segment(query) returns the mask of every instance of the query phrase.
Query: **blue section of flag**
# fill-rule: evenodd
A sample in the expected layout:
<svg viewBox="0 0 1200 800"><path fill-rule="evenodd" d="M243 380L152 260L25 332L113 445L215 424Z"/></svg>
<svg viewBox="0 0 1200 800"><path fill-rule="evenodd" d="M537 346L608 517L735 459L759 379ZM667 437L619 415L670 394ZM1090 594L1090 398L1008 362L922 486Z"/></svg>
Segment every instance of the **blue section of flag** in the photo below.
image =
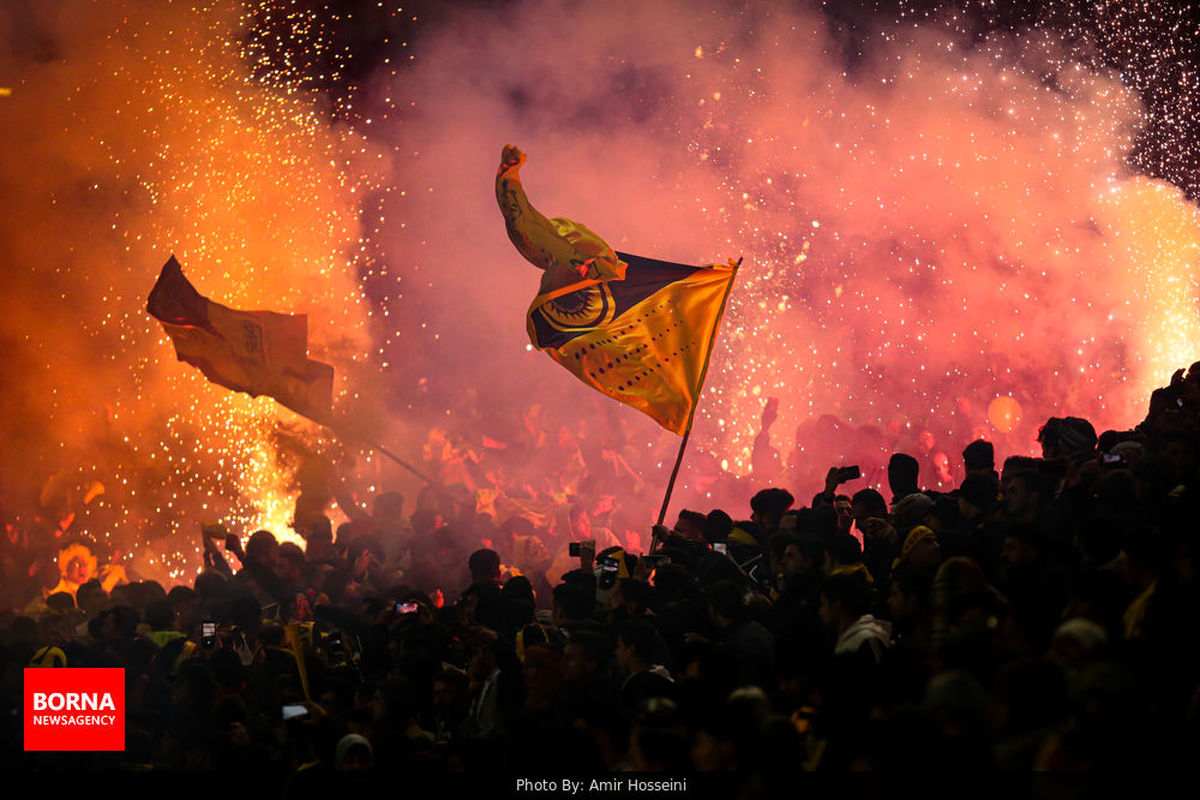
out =
<svg viewBox="0 0 1200 800"><path fill-rule="evenodd" d="M603 282L602 289L594 285L561 296L547 302L555 305L560 317L571 314L572 310L600 305L594 314L589 314L580 326L564 328L561 323L557 325L551 323L545 310L539 307L530 313L536 346L542 349L561 347L584 333L623 322L622 315L661 289L675 282L685 279L705 267L695 267L618 252L617 256L629 265L624 279ZM602 324L588 324L591 320L601 318L609 321ZM611 315L601 312L607 310L611 304ZM635 323L641 320L628 320Z"/></svg>

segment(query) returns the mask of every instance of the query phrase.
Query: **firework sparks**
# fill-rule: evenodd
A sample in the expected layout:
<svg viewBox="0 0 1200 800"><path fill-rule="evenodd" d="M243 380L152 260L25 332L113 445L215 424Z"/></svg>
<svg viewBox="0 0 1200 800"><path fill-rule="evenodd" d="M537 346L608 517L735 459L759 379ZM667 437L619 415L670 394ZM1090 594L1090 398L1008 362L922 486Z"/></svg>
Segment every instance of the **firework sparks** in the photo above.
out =
<svg viewBox="0 0 1200 800"><path fill-rule="evenodd" d="M5 439L40 472L104 478L109 517L82 515L76 528L136 547L149 567L176 578L197 567L195 536L178 526L220 520L244 534L262 526L287 537L299 461L277 445L281 426L316 450L335 446L329 436L268 401L228 393L172 359L168 339L143 310L156 267L174 250L202 292L232 306L308 314L313 357L336 365L335 404L386 394L397 408L449 413L445 399L472 395L485 416L518 418L532 395L548 408L591 408L587 396L527 349L520 323L535 281L509 256L488 181L501 143L518 142L530 153L529 187L543 209L584 220L620 249L692 263L746 257L692 438L720 464L747 474L766 399L781 398L774 444L820 473L832 462L883 457L889 447L933 455L985 434L1004 452L1027 452L1038 423L1053 413L1089 416L1099 427L1132 425L1150 388L1196 357L1200 219L1196 210L1199 113L1194 4L1048 4L914 3L800 9L663 2L604 9L549 1L464 9L431 22L395 3L341 4L286 0L170 7L146 0L113 9L80 2L60 18L32 8L12 40L33 43L1 62L6 112L4 180L29 204L9 204L2 229L12 245L3 339L15 355L6 389L30 430L9 422ZM635 470L649 477L673 444L643 420L622 420L620 434L641 443ZM987 413L1000 398L1018 410L999 429Z"/></svg>
<svg viewBox="0 0 1200 800"><path fill-rule="evenodd" d="M197 521L220 521L241 534L265 527L284 539L299 539L290 529L298 460L284 457L276 443L280 425L298 429L314 451L331 446L330 436L266 399L252 399L209 384L195 371L173 361L169 340L143 308L155 265L173 250L188 265L202 291L235 306L308 314L312 353L337 367L336 396L346 396L352 371L370 358L371 310L359 287L358 272L366 261L359 212L362 200L386 185L384 155L348 126L337 126L321 95L262 67L269 42L261 37L248 44L242 34L269 3L234 15L222 4L156 13L156 4L136 4L117 20L99 9L80 8L82 27L105 43L95 50L65 32L62 43L96 59L92 70L71 70L75 83L36 70L29 79L59 97L55 120L61 127L44 149L68 166L36 185L52 205L40 228L63 221L57 210L104 222L100 230L74 232L54 268L61 302L79 304L81 336L96 359L65 349L51 381L49 419L71 444L64 457L86 453L95 461L79 466L80 474L103 474L117 519L82 519L70 532L105 539L132 556L146 574L176 578L199 567ZM105 430L99 435L80 398L99 389ZM39 254L28 262L33 280L46 273L54 255ZM288 23L293 36L318 35L293 14ZM103 254L79 255L85 240Z"/></svg>
<svg viewBox="0 0 1200 800"><path fill-rule="evenodd" d="M1198 221L1194 204L1161 177L1188 187L1185 174L1156 161L1157 180L1135 174L1168 133L1137 91L1175 71L1170 59L1193 44L1184 34L1148 37L1146 15L1123 15L1120 24L1099 24L1070 3L1019 23L975 5L916 9L907 3L856 20L831 9L788 12L767 6L657 4L593 14L546 1L505 8L502 20L482 10L430 34L414 69L386 85L384 93L413 99L421 112L401 133L402 151L421 154L405 166L406 183L430 206L416 226L384 235L396 252L417 252L426 244L455 263L484 263L504 243L460 239L438 220L493 213L467 190L467 171L446 166L458 159L480 174L500 139L475 130L476 115L532 155L526 181L544 209L586 221L620 248L695 263L746 256L693 438L739 475L749 472L761 411L770 396L782 399L774 445L807 461L814 475L845 458L884 459L890 447L958 461L957 449L979 434L996 440L1004 452L1030 452L1039 423L1052 415L1085 415L1102 427L1133 425L1149 390L1195 357ZM484 309L503 297L513 319L527 299L489 276L472 273L469 281L444 273L422 282L425 296L407 307L415 316L441 296ZM991 425L986 409L998 397L1011 397L1024 411L1010 433ZM496 349L513 353L525 343L498 331ZM520 383L546 385L538 364L528 364ZM489 366L456 353L468 372L490 374ZM1145 69L1111 67L1136 50ZM564 405L578 407L582 399L564 389ZM589 32L583 40L559 35L567 29ZM414 214L415 208L396 197L395 210Z"/></svg>

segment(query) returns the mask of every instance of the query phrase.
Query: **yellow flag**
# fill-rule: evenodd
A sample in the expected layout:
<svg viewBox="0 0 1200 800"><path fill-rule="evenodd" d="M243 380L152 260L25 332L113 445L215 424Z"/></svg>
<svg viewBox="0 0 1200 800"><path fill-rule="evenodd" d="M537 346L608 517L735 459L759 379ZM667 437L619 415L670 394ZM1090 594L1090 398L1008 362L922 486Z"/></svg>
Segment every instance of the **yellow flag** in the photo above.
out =
<svg viewBox="0 0 1200 800"><path fill-rule="evenodd" d="M517 173L525 157L515 148L506 148L497 178L497 195L510 237L522 255L546 272L539 292L528 310L527 326L531 342L588 385L649 415L664 427L682 435L688 430L700 392L710 353L737 265L696 267L614 252L601 238L581 224L562 218L548 220L529 205Z"/></svg>
<svg viewBox="0 0 1200 800"><path fill-rule="evenodd" d="M261 311L245 311L229 308L200 295L185 277L177 260L172 256L164 266L148 300L147 311L160 321L173 342L178 359L198 367L209 380L230 389L256 396L264 394L272 397L285 406L322 424L328 424L331 415L333 380L333 367L307 357L307 320L305 315L292 315Z"/></svg>

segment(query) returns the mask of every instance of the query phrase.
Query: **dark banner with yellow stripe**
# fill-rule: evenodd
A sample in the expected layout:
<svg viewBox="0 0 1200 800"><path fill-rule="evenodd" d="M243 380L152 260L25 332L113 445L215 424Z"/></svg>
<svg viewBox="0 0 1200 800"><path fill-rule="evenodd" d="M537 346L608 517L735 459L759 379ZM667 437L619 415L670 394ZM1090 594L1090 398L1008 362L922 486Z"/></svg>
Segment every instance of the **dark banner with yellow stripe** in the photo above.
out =
<svg viewBox="0 0 1200 800"><path fill-rule="evenodd" d="M623 280L587 281L536 297L528 312L528 327L531 341L583 381L607 395L648 414L666 428L680 434L685 432L699 394L703 369L719 321L723 300L736 269L727 266L691 267L618 252L628 266Z"/></svg>

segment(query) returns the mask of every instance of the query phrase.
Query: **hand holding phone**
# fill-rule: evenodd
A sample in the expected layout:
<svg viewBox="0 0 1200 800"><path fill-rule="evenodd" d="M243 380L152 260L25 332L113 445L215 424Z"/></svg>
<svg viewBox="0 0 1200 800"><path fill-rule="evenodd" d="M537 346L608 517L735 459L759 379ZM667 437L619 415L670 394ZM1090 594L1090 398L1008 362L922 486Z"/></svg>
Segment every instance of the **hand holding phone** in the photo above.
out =
<svg viewBox="0 0 1200 800"><path fill-rule="evenodd" d="M849 481L861 477L861 469L856 465L849 466L830 467L826 475L824 493L831 500L838 486Z"/></svg>
<svg viewBox="0 0 1200 800"><path fill-rule="evenodd" d="M202 537L206 543L211 540L222 540L229 534L227 529L222 523L201 523L201 527Z"/></svg>
<svg viewBox="0 0 1200 800"><path fill-rule="evenodd" d="M611 589L616 583L619 572L619 563L616 558L609 556L601 560L601 572L598 581L598 588L605 590Z"/></svg>
<svg viewBox="0 0 1200 800"><path fill-rule="evenodd" d="M580 559L580 568L586 570L591 570L595 561L596 547L596 543L594 539L589 539L578 542L574 542L569 545L569 554L573 554Z"/></svg>
<svg viewBox="0 0 1200 800"><path fill-rule="evenodd" d="M216 643L216 621L203 621L201 633L202 646L207 649L213 648Z"/></svg>
<svg viewBox="0 0 1200 800"><path fill-rule="evenodd" d="M226 550L234 554L240 561L245 562L245 557L240 538L236 534L228 533L225 537L225 542Z"/></svg>

